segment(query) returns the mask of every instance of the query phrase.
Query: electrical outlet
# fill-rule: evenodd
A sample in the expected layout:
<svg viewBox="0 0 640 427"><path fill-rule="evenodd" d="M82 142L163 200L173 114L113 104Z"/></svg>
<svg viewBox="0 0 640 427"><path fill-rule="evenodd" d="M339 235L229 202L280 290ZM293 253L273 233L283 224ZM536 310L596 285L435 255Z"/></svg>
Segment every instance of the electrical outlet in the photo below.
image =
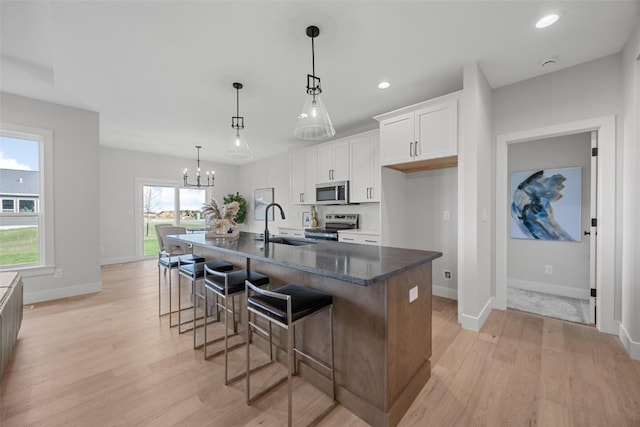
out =
<svg viewBox="0 0 640 427"><path fill-rule="evenodd" d="M418 297L418 288L419 287L415 286L409 290L409 301L410 303L417 299Z"/></svg>
<svg viewBox="0 0 640 427"><path fill-rule="evenodd" d="M63 277L63 270L60 268L54 270L54 278L59 279Z"/></svg>
<svg viewBox="0 0 640 427"><path fill-rule="evenodd" d="M546 265L545 268L545 274L548 275L552 275L553 273L553 266L549 265Z"/></svg>
<svg viewBox="0 0 640 427"><path fill-rule="evenodd" d="M443 219L445 220L449 220L450 218L450 212L449 210L445 210L443 213Z"/></svg>
<svg viewBox="0 0 640 427"><path fill-rule="evenodd" d="M443 271L444 279L449 280L453 279L452 278L452 272L447 270L445 270Z"/></svg>

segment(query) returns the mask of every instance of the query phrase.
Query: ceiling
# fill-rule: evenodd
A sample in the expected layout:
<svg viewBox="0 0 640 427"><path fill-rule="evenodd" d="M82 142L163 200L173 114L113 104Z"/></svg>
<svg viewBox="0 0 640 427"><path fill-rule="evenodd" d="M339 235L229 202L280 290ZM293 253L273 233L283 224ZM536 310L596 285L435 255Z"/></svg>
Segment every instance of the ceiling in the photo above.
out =
<svg viewBox="0 0 640 427"><path fill-rule="evenodd" d="M225 145L232 136L231 119L236 110L236 93L231 83L241 81L240 114L245 117L245 134L257 160L313 144L293 137L293 130L305 98L306 74L311 72L311 43L304 30L309 25L318 25L321 35L315 40L316 74L322 79L323 99L337 132L334 139L377 127L373 116L461 89L463 65L477 61L493 89L621 51L640 15L640 1L191 1L0 1L0 90L7 92L98 112L100 116L100 145L187 158L195 157L195 145L202 145L201 159L238 165L223 156ZM557 25L538 31L533 24L550 11L562 15ZM539 61L557 56L556 65L542 67ZM381 91L376 85L386 79L392 87Z"/></svg>

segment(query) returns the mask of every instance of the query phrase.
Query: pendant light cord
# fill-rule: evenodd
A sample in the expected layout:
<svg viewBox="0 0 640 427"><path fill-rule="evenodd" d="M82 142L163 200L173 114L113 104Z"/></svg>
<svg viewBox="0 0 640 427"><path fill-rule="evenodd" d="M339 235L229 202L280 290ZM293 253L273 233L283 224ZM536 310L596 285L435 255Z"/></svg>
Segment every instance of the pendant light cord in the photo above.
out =
<svg viewBox="0 0 640 427"><path fill-rule="evenodd" d="M315 74L315 55L314 42L314 38L316 38L312 36L311 38L312 42L312 74L314 78L316 77Z"/></svg>

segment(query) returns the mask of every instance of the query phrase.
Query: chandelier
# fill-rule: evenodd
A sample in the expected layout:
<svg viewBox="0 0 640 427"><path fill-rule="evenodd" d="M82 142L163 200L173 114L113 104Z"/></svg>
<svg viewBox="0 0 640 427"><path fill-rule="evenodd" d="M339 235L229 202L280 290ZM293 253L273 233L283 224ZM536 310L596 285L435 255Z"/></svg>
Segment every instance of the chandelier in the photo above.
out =
<svg viewBox="0 0 640 427"><path fill-rule="evenodd" d="M201 176L200 163L199 152L202 147L203 146L197 145L195 147L197 150L197 163L196 182L192 183L188 182L188 170L185 168L183 172L183 182L184 187L214 187L214 182L215 178L213 169L212 172L206 171L206 185L201 180Z"/></svg>

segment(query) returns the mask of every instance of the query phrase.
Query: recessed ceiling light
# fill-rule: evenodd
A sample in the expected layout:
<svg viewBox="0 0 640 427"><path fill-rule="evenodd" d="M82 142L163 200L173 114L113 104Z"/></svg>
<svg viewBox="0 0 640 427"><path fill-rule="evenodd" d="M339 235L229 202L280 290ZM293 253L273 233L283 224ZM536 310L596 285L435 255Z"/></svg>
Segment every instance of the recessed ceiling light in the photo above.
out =
<svg viewBox="0 0 640 427"><path fill-rule="evenodd" d="M554 57L547 58L539 61L539 65L543 67L546 67L551 66L556 64L558 60L558 57L556 56L552 56Z"/></svg>
<svg viewBox="0 0 640 427"><path fill-rule="evenodd" d="M541 29L546 28L552 25L558 21L559 17L559 15L555 14L552 14L545 16L538 21L535 25L537 29Z"/></svg>
<svg viewBox="0 0 640 427"><path fill-rule="evenodd" d="M378 83L378 88L381 89L386 89L390 87L390 83L385 81Z"/></svg>

